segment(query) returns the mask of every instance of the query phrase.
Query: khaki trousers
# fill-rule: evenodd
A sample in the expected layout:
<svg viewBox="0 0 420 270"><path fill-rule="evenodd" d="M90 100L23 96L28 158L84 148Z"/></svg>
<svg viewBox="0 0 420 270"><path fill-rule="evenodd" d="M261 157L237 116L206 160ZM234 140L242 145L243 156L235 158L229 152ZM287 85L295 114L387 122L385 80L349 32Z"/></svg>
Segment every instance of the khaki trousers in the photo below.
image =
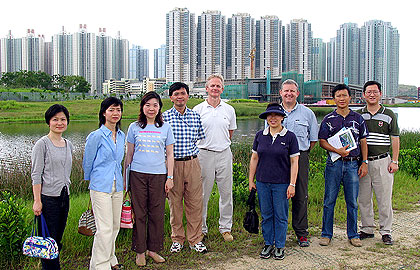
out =
<svg viewBox="0 0 420 270"><path fill-rule="evenodd" d="M111 193L107 193L90 190L90 194L92 203L92 207L95 218L95 222L97 231L95 233L92 251L92 256L90 262L90 270L109 270L111 267L119 263L115 255L115 243L120 227L121 212L123 199L123 191L117 192L115 190L115 181Z"/></svg>
<svg viewBox="0 0 420 270"><path fill-rule="evenodd" d="M388 155L388 157L373 161L369 161L368 168L368 174L359 181L359 199L358 197L361 220L361 231L369 234L373 234L376 227L374 223L373 199L373 190L376 196L378 207L380 235L391 234L392 221L393 217L392 202L393 174L388 172L388 166L392 160Z"/></svg>
<svg viewBox="0 0 420 270"><path fill-rule="evenodd" d="M177 242L183 244L185 240L185 232L183 226L183 206L185 206L185 214L187 222L187 239L190 246L194 245L202 240L201 232L202 220L202 191L201 170L198 158L186 161L175 161L174 168L174 186L168 194L170 210L170 222L172 230L172 234L171 237L173 242Z"/></svg>
<svg viewBox="0 0 420 270"><path fill-rule="evenodd" d="M232 166L232 155L230 147L220 152L209 151L201 148L198 156L202 169L203 193L203 219L202 232L207 235L208 231L208 228L206 223L208 203L215 181L220 195L219 200L219 210L220 214L219 219L219 233L231 232L233 215L233 202L232 187L233 183Z"/></svg>

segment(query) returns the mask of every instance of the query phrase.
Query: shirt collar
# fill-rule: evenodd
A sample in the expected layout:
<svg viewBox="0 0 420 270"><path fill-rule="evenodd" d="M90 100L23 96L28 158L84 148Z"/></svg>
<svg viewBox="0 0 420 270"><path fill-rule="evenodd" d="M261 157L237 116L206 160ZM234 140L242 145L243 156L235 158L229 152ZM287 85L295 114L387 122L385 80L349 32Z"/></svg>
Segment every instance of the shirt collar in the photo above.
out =
<svg viewBox="0 0 420 270"><path fill-rule="evenodd" d="M380 113L383 113L385 111L385 107L381 104L379 104L380 106L379 110L374 114ZM370 113L367 108L367 105L366 105L362 108L362 112L365 113L369 112Z"/></svg>
<svg viewBox="0 0 420 270"><path fill-rule="evenodd" d="M282 128L281 132L275 134L275 135L279 134L277 135L284 136L286 134L287 130L284 126L283 129ZM269 129L270 127L268 126L264 129L263 134L264 135L268 135L269 133Z"/></svg>
<svg viewBox="0 0 420 270"><path fill-rule="evenodd" d="M296 100L296 104L295 105L290 112L296 110L299 104ZM289 113L285 108L283 105L283 102L280 104L282 108L283 108L286 113Z"/></svg>
<svg viewBox="0 0 420 270"><path fill-rule="evenodd" d="M207 107L210 107L215 108L215 107L214 107L208 103L207 98L205 101L207 105ZM217 109L217 107L222 106L223 102L224 104L223 100L220 100L220 102L216 107Z"/></svg>
<svg viewBox="0 0 420 270"><path fill-rule="evenodd" d="M355 113L350 107L349 110L349 114L345 117L350 116L355 114ZM342 116L343 118L343 116L337 113L336 109L335 110L334 108L333 115L338 116Z"/></svg>
<svg viewBox="0 0 420 270"><path fill-rule="evenodd" d="M172 111L175 115L184 116L190 113L191 111L192 110L187 107L186 106L185 110L184 114L181 114L173 105L172 110Z"/></svg>
<svg viewBox="0 0 420 270"><path fill-rule="evenodd" d="M103 124L100 128L100 130L107 136L111 136L109 135L113 132L111 130L104 125ZM122 131L119 129L118 128L117 134L121 133Z"/></svg>

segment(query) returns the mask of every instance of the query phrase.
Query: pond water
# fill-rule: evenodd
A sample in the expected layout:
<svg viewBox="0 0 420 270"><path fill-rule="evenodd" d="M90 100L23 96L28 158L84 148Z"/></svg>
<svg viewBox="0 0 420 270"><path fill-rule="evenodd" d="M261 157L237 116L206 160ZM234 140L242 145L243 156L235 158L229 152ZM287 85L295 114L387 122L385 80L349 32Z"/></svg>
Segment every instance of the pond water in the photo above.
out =
<svg viewBox="0 0 420 270"><path fill-rule="evenodd" d="M31 124L25 123L8 123L6 124L0 124L0 166L7 167L11 165L18 166L28 166L30 163L31 150L36 141L41 137L49 132L48 126L44 123L35 123ZM86 136L92 131L98 127L97 121L71 121L66 132L63 136L68 139L74 144L75 148L76 154L80 154L83 150ZM420 131L420 108L397 107L392 109L398 116L399 125L401 130L416 131ZM234 133L233 142L252 141L257 131L263 128L264 121L257 118L255 119L237 120L238 129ZM125 132L132 120L124 120L122 123L122 128ZM318 119L319 123L322 119Z"/></svg>

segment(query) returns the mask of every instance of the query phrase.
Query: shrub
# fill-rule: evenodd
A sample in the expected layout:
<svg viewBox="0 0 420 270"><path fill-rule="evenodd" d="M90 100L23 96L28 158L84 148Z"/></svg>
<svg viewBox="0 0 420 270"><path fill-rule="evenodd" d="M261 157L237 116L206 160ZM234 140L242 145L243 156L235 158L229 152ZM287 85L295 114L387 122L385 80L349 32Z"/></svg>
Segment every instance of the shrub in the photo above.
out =
<svg viewBox="0 0 420 270"><path fill-rule="evenodd" d="M415 147L400 150L400 166L401 170L403 170L414 176L418 179L420 175L420 142L418 141Z"/></svg>
<svg viewBox="0 0 420 270"><path fill-rule="evenodd" d="M248 187L249 186L248 182L248 178L244 172L243 173L242 164L240 163L233 163L233 180L232 193L234 201L237 204L241 204L246 205L246 202L249 194Z"/></svg>
<svg viewBox="0 0 420 270"><path fill-rule="evenodd" d="M18 198L9 191L2 191L0 194L0 269L10 269L18 263L22 257L22 245L28 233L28 226L25 222L25 208L22 199Z"/></svg>

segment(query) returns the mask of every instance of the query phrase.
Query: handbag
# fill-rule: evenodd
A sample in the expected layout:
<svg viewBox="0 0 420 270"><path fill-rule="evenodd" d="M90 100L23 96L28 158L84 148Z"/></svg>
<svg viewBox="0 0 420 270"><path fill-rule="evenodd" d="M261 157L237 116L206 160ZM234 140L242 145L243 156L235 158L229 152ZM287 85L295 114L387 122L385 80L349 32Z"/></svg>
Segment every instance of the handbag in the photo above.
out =
<svg viewBox="0 0 420 270"><path fill-rule="evenodd" d="M247 203L249 206L249 211L246 212L243 222L243 226L247 232L257 234L259 233L259 217L255 209L255 199L256 189L252 189L249 195Z"/></svg>
<svg viewBox="0 0 420 270"><path fill-rule="evenodd" d="M31 236L24 241L22 250L24 255L32 257L40 258L45 259L56 259L59 254L57 243L54 239L50 237L49 233L45 219L42 214L38 217L41 221L42 236L39 236L38 231L38 219L35 215Z"/></svg>
<svg viewBox="0 0 420 270"><path fill-rule="evenodd" d="M93 212L91 208L91 199L89 199L89 203L88 208L85 212L84 211L79 219L78 228L78 233L88 236L93 236L96 232L96 227L95 220Z"/></svg>
<svg viewBox="0 0 420 270"><path fill-rule="evenodd" d="M126 192L125 199L123 203L121 215L121 219L120 226L122 228L127 228L132 229L133 227L132 214L132 210L131 203L128 197L128 192Z"/></svg>

